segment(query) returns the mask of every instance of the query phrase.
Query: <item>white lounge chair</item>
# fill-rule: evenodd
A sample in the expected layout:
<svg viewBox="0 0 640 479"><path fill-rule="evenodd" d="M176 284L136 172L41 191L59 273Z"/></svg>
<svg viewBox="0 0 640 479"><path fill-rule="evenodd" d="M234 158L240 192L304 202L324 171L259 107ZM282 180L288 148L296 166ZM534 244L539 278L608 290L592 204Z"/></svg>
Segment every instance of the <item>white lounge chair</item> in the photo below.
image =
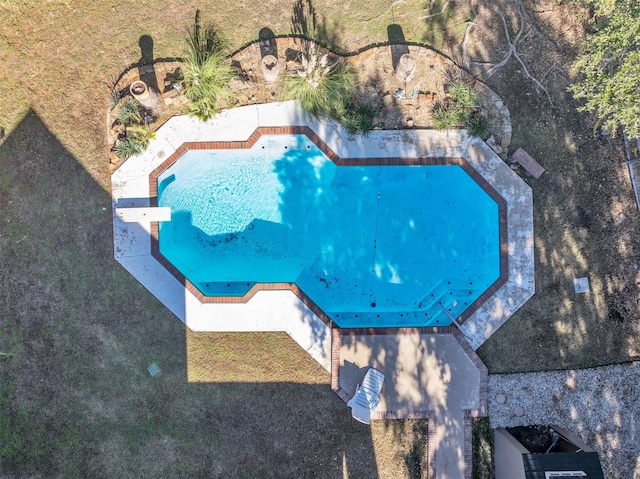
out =
<svg viewBox="0 0 640 479"><path fill-rule="evenodd" d="M383 373L371 367L367 372L361 384L358 385L355 395L346 403L352 410L352 417L365 424L370 424L371 415L377 407L379 400L379 396L385 377Z"/></svg>

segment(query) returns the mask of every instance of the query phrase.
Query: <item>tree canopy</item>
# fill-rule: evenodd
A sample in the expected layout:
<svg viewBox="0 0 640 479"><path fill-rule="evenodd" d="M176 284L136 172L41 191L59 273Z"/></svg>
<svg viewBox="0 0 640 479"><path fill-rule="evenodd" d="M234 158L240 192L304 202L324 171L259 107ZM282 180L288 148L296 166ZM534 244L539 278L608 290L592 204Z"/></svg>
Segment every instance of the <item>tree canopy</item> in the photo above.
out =
<svg viewBox="0 0 640 479"><path fill-rule="evenodd" d="M576 99L582 99L586 102L578 110L591 112L597 119L597 126L601 126L614 133L622 126L630 136L640 136L640 2L636 0L587 0L588 4L593 7L593 30L584 41L584 51L575 59L574 68L584 77L569 88Z"/></svg>

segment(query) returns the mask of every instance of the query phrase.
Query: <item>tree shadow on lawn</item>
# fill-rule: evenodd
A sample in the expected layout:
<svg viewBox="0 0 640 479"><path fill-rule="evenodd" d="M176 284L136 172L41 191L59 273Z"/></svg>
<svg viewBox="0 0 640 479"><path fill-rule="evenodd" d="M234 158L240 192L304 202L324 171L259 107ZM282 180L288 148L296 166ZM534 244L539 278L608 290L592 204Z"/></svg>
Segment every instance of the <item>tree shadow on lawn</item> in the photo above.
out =
<svg viewBox="0 0 640 479"><path fill-rule="evenodd" d="M465 23L471 20L473 16L469 5L465 2L457 3L438 0L432 0L428 8L425 8L427 14L421 17L425 28L421 40L439 50L445 51L450 55L457 53L455 49L457 45L461 40L463 36Z"/></svg>
<svg viewBox="0 0 640 479"><path fill-rule="evenodd" d="M587 367L637 359L640 355L637 282L640 278L637 262L639 217L623 155L621 140L594 135L593 123L587 116L576 112L577 106L566 89L572 76L570 69L576 46L569 43L572 38L579 38L583 20L576 18L575 10L558 7L555 15L538 15L533 11L525 10L536 30L517 46L531 76L541 80L555 104L550 106L546 96L524 72L521 64L513 58L485 82L501 97L511 114L513 136L510 153L522 146L547 169L540 179L528 178L521 169L520 174L533 189L534 211L536 294L477 351L491 372L506 372ZM521 19L513 2L482 2L467 42L467 52L471 61L499 63L508 47L500 15L504 15L512 32L518 29ZM591 293L581 295L574 292L573 278L589 276ZM439 22L445 17L436 15L432 21Z"/></svg>
<svg viewBox="0 0 640 479"><path fill-rule="evenodd" d="M510 108L513 127L512 151L521 146L540 161L547 170L538 180L523 176L533 189L534 211L536 294L479 349L479 353L492 372L505 372L588 367L637 359L640 355L638 338L637 303L639 297L636 283L639 277L637 263L639 216L622 150L621 140L594 135L591 120L576 112L574 103L564 95L552 93L556 107L552 108L525 78L516 82L515 62L510 62L488 82ZM575 294L573 278L589 277L591 293Z"/></svg>
<svg viewBox="0 0 640 479"><path fill-rule="evenodd" d="M353 422L347 410L327 384L295 384L290 382L197 384L186 381L185 327L113 260L111 199L55 137L34 111L30 111L0 145L0 270L0 351L10 355L0 357L0 474L63 475L73 477L301 477L337 477L344 469L360 477L377 477L370 430ZM155 362L162 372L153 378L146 369Z"/></svg>

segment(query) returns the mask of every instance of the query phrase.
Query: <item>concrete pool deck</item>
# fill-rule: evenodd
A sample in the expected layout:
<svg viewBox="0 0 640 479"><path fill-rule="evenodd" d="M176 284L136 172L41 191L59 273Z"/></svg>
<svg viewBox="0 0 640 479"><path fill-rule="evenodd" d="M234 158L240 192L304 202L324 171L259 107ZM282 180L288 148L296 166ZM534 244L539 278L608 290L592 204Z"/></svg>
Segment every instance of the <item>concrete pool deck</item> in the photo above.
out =
<svg viewBox="0 0 640 479"><path fill-rule="evenodd" d="M507 203L507 279L460 327L475 350L534 294L533 210L531 189L481 139L470 137L464 131L406 130L379 130L370 132L369 136L352 138L333 122L319 120L305 113L295 101L245 106L223 112L206 122L185 116L174 117L159 129L145 152L124 162L112 175L112 196L114 216L114 254L116 259L179 318L195 331L286 331L306 350L327 369L331 371L330 356L330 329L313 310L291 291L259 291L247 303L202 303L152 255L150 241L152 226L151 221L125 222L115 214L116 209L152 207L152 196L149 185L149 175L186 142L245 141L259 128L276 128L286 126L307 126L341 158L368 158L463 157L494 189Z"/></svg>
<svg viewBox="0 0 640 479"><path fill-rule="evenodd" d="M377 367L387 374L377 418L427 418L429 422L429 466L433 477L470 478L470 438L471 416L486 415L486 368L473 352L534 294L533 203L531 188L479 138L469 137L465 131L405 130L379 130L370 132L369 136L352 138L333 122L319 120L304 113L295 101L246 106L223 112L205 123L186 116L174 117L159 129L145 152L124 162L112 175L112 195L115 259L193 331L285 331L331 374L332 387L342 399L347 399L368 367ZM187 142L245 142L260 128L267 130L293 126L308 128L342 159L426 158L463 158L506 202L506 234L501 246L507 260L501 266L504 280L485 294L484 302L462 323L442 328L418 328L379 330L340 330L315 307L291 289L266 285L244 302L232 298L227 301L204 302L152 254L152 236L157 229L154 212L145 209L155 205L155 189L150 187L150 175ZM128 215L126 208L138 209Z"/></svg>

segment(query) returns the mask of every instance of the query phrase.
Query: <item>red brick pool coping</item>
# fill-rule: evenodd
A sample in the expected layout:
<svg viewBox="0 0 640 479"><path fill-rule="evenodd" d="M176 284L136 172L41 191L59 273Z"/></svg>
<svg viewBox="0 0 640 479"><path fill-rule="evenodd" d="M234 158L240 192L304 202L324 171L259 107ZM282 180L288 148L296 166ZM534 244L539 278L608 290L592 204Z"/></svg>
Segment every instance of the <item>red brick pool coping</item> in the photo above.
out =
<svg viewBox="0 0 640 479"><path fill-rule="evenodd" d="M309 126L282 126L280 127L258 127L247 140L239 141L185 142L149 174L149 190L150 206L157 206L157 178L189 150L216 150L251 149L262 135L305 135L332 161L338 166L458 165L498 204L499 214L500 274L497 280L490 286L457 318L456 322L461 325L508 280L507 204L504 198L462 157L414 157L408 158L392 157L370 158L340 158ZM178 280L190 292L202 303L222 303L231 304L246 303L259 291L290 290L331 329L340 327L293 282L263 283L255 283L244 296L206 296L191 282L168 260L159 251L159 222L152 222L150 236L152 256ZM369 334L375 334L376 329L363 329ZM387 333L396 328L378 328Z"/></svg>

